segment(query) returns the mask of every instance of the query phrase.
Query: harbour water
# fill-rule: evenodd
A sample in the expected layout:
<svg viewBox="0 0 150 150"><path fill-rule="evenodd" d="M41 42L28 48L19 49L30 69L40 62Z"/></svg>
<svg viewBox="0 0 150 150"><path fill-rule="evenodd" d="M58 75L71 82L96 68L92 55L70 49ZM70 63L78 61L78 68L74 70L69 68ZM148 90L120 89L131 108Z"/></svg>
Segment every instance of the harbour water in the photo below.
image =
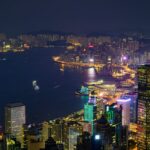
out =
<svg viewBox="0 0 150 150"><path fill-rule="evenodd" d="M61 48L49 48L45 49L41 48L34 48L22 53L10 53L0 54L1 61L0 62L0 124L2 124L4 117L4 108L7 103L16 102L23 102L26 106L27 117L27 121L31 123L36 122L40 122L45 121L59 117L61 117L73 112L82 109L86 100L82 97L77 97L75 94L75 90L79 88L85 82L92 81L96 80L97 75L95 70L92 68L88 69L74 68L66 68L62 71L59 65L51 60L52 56L62 53L65 50ZM36 80L40 89L38 90L34 90L32 83L35 79ZM5 61L2 59L5 58Z"/></svg>

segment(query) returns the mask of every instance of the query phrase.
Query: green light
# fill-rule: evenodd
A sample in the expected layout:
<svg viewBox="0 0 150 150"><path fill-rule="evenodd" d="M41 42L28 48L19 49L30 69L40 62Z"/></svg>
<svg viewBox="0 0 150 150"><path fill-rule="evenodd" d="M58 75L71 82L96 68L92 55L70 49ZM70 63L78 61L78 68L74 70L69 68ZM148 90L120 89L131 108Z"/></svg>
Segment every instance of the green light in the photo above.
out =
<svg viewBox="0 0 150 150"><path fill-rule="evenodd" d="M93 122L94 118L94 105L92 104L85 104L84 107L84 121Z"/></svg>
<svg viewBox="0 0 150 150"><path fill-rule="evenodd" d="M109 106L107 106L106 109L106 111L109 111Z"/></svg>
<svg viewBox="0 0 150 150"><path fill-rule="evenodd" d="M90 123L91 123L92 131L92 136L94 132L94 123L93 122L95 118L94 112L95 108L94 110L94 104L90 104L88 103L84 105L84 121L86 121Z"/></svg>

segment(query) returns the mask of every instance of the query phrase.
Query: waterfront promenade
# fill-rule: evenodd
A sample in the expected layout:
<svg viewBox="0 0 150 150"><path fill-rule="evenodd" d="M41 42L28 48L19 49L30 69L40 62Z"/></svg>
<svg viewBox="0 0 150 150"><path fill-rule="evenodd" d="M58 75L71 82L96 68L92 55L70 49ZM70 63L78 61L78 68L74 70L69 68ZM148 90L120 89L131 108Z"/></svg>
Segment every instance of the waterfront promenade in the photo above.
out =
<svg viewBox="0 0 150 150"><path fill-rule="evenodd" d="M103 68L105 64L95 63L90 63L76 62L69 62L60 60L60 58L58 57L53 57L53 60L58 63L66 65L75 66L88 67L101 68Z"/></svg>

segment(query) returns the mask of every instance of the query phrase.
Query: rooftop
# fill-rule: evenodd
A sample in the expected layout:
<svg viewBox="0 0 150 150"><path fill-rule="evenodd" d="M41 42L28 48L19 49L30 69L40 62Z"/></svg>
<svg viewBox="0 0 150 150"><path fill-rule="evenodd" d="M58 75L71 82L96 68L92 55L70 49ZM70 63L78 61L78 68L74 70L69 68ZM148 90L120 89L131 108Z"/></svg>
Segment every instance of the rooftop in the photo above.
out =
<svg viewBox="0 0 150 150"><path fill-rule="evenodd" d="M6 107L10 107L11 108L15 107L26 106L22 103L10 103L9 105L8 103Z"/></svg>

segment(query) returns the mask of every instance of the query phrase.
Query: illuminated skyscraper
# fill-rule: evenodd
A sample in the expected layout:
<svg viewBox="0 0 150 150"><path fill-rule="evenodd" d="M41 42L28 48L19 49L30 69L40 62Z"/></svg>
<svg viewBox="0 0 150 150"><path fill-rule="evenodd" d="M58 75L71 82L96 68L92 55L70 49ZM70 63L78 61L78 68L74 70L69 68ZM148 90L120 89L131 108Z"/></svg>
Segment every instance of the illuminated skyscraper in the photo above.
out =
<svg viewBox="0 0 150 150"><path fill-rule="evenodd" d="M16 137L17 141L19 141L22 145L23 141L23 126L26 122L25 109L25 105L24 105L20 103L15 103L11 104L8 104L5 108L5 133L12 136Z"/></svg>
<svg viewBox="0 0 150 150"><path fill-rule="evenodd" d="M94 121L96 118L96 106L92 103L88 103L84 105L84 121L91 123L92 129L92 134L93 132L93 125Z"/></svg>
<svg viewBox="0 0 150 150"><path fill-rule="evenodd" d="M140 150L149 150L150 148L150 65L146 64L147 65L143 65L139 66L138 71L138 122L139 126L138 133L138 145Z"/></svg>
<svg viewBox="0 0 150 150"><path fill-rule="evenodd" d="M69 150L74 150L76 145L77 145L77 137L82 134L83 129L81 125L77 123L74 123L70 125L69 128L69 132L68 136L69 140Z"/></svg>
<svg viewBox="0 0 150 150"><path fill-rule="evenodd" d="M94 104L90 103L88 103L84 105L84 121L91 122L93 122L95 118L95 112L94 114L95 110Z"/></svg>
<svg viewBox="0 0 150 150"><path fill-rule="evenodd" d="M106 109L105 112L107 119L108 122L113 129L114 127L114 131L115 131L112 137L113 139L113 145L119 147L117 148L121 148L122 140L122 133L121 135L122 129L122 107L115 103L111 105L106 105ZM104 119L104 115L102 118Z"/></svg>
<svg viewBox="0 0 150 150"><path fill-rule="evenodd" d="M107 150L112 149L108 146L110 146L112 142L112 134L113 136L112 132L112 128L108 122L105 116L103 114L100 119L96 121L95 132L96 134L94 138L95 140L94 145L95 145L93 149L100 149ZM100 137L95 137L98 136Z"/></svg>
<svg viewBox="0 0 150 150"><path fill-rule="evenodd" d="M112 125L117 124L122 124L122 107L118 105L115 103L111 105L106 105L106 109L105 113L107 118L107 120L109 124L114 124Z"/></svg>
<svg viewBox="0 0 150 150"><path fill-rule="evenodd" d="M125 95L125 96L120 97L117 101L117 103L123 107L122 112L122 125L124 126L128 126L130 123L130 104L131 98L130 97Z"/></svg>

